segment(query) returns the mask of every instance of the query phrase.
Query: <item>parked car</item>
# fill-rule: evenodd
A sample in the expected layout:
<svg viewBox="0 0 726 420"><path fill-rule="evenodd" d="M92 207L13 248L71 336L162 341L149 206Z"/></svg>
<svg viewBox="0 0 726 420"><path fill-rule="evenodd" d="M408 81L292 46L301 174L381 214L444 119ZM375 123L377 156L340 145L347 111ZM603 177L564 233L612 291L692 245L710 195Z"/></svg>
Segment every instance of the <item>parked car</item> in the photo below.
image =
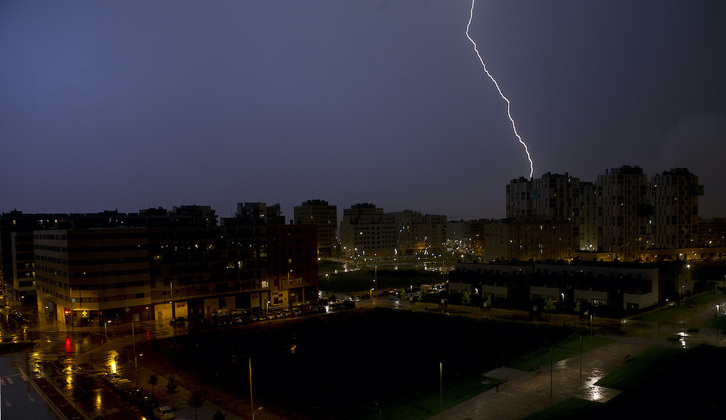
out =
<svg viewBox="0 0 726 420"><path fill-rule="evenodd" d="M168 406L162 406L154 409L153 412L154 416L158 419L165 420L174 419L175 417L173 410Z"/></svg>
<svg viewBox="0 0 726 420"><path fill-rule="evenodd" d="M183 325L184 325L185 321L184 317L176 317L171 320L170 321L170 325L174 326Z"/></svg>
<svg viewBox="0 0 726 420"><path fill-rule="evenodd" d="M246 314L246 310L241 308L240 308L233 310L231 313L231 315L236 316L242 316Z"/></svg>
<svg viewBox="0 0 726 420"><path fill-rule="evenodd" d="M103 381L109 384L112 384L118 380L121 379L119 375L115 373L106 372L104 376L103 377Z"/></svg>
<svg viewBox="0 0 726 420"><path fill-rule="evenodd" d="M144 395L141 389L137 388L131 388L126 391L128 398L128 399L135 403L139 404L143 401Z"/></svg>
<svg viewBox="0 0 726 420"><path fill-rule="evenodd" d="M126 379L119 379L112 383L112 387L117 391L123 393L127 391L132 387L132 383L130 380Z"/></svg>
<svg viewBox="0 0 726 420"><path fill-rule="evenodd" d="M140 403L139 404L143 407L150 409L154 407L158 407L158 404L156 399L152 396L148 395L144 395Z"/></svg>

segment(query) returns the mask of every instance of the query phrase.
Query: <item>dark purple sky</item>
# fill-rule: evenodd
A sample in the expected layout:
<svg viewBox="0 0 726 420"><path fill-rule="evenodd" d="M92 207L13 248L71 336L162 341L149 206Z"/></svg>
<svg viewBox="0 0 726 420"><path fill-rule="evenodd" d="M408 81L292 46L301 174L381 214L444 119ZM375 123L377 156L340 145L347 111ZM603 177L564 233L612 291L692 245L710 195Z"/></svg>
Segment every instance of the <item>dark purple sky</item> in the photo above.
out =
<svg viewBox="0 0 726 420"><path fill-rule="evenodd" d="M371 202L389 212L407 209L462 218L504 217L504 187L511 179L529 174L529 164L509 125L505 104L482 69L465 32L471 3L467 0L386 0L60 1L3 0L0 11L0 211L137 211L142 208L188 204L208 204L227 217L238 201L280 203L288 220L293 206L309 199L322 198L342 209L359 202ZM706 0L672 1L477 1L471 32L488 67L512 103L512 113L534 159L535 178L546 172L565 173L593 181L608 168L638 164L651 176L674 167L689 167L706 187L700 212L703 217L726 216L726 184L722 175L726 149L726 2Z"/></svg>

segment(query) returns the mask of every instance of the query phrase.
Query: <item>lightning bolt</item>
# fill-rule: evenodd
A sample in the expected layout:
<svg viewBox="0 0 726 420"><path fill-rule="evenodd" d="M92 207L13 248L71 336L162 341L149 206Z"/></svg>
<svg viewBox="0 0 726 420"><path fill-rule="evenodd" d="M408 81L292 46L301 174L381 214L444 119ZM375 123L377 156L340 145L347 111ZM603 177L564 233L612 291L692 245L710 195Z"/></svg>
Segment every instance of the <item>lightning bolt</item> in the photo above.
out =
<svg viewBox="0 0 726 420"><path fill-rule="evenodd" d="M472 0L469 19L466 28L466 36L473 45L476 54L480 61L482 67L487 75L495 85L500 95L507 103L507 114L511 123L513 131L518 140L525 150L530 166L530 175L529 173L530 180L533 176L533 162L528 147L519 134L514 120L511 114L511 102L503 93L498 83L488 70L481 55L478 50L476 42L471 37L469 34L469 30L473 17L473 13L476 0Z"/></svg>

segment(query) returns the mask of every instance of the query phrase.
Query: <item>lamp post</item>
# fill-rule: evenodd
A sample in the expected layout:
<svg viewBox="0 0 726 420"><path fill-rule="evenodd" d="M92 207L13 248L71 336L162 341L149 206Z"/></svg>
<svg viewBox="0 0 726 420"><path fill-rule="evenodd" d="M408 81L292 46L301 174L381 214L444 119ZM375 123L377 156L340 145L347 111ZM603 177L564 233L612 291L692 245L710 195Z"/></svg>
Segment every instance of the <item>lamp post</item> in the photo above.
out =
<svg viewBox="0 0 726 420"><path fill-rule="evenodd" d="M255 416L253 399L252 377L252 375L251 357L248 357L249 376L250 390L250 401L251 419L254 420Z"/></svg>
<svg viewBox="0 0 726 420"><path fill-rule="evenodd" d="M136 352L135 341L135 333L133 315L132 316L132 322L131 320L132 328L132 342L134 358L135 370L135 381L138 388L138 360Z"/></svg>
<svg viewBox="0 0 726 420"><path fill-rule="evenodd" d="M442 371L443 367L442 366L443 362L440 361L440 418L443 419L443 388Z"/></svg>

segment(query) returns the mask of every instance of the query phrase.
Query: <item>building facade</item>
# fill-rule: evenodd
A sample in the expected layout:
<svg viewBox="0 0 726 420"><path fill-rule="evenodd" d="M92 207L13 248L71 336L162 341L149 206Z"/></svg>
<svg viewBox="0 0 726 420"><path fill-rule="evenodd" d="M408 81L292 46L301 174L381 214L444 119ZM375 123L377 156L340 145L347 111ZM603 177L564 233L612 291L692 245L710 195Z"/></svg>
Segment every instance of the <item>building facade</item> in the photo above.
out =
<svg viewBox="0 0 726 420"><path fill-rule="evenodd" d="M350 209L344 209L343 219L340 226L341 249L344 255L349 257L380 256L394 255L397 251L397 238L395 218L389 214L384 214L383 209L369 203L354 204Z"/></svg>
<svg viewBox="0 0 726 420"><path fill-rule="evenodd" d="M653 214L651 222L652 237L651 248L669 249L676 248L690 248L698 246L698 199L703 193L703 186L698 184L698 177L686 169L676 168L655 176L651 178L650 201L653 207Z"/></svg>
<svg viewBox="0 0 726 420"><path fill-rule="evenodd" d="M33 235L34 265L37 277L37 300L42 322L59 322L68 325L97 325L109 321L124 322L150 320L165 322L174 317L209 317L221 309L253 308L258 307L266 309L271 305L290 306L317 300L317 265L315 228L309 225L267 224L268 220L281 221L265 212L265 217L248 218L243 212L239 218L223 219L221 225L209 225L206 217L197 218L179 217L158 209L128 215L117 214L112 220L116 227L89 227L98 221L97 215L78 219L78 228L34 230Z"/></svg>
<svg viewBox="0 0 726 420"><path fill-rule="evenodd" d="M627 260L629 255L636 255L648 248L650 242L649 225L649 219L652 214L652 207L648 202L648 185L647 178L642 169L636 166L624 166L606 170L606 174L597 176L598 200L598 214L597 218L598 232L598 249L607 252L620 253Z"/></svg>
<svg viewBox="0 0 726 420"><path fill-rule="evenodd" d="M337 238L336 234L338 225L337 206L329 205L327 201L321 200L309 200L294 208L294 224L310 224L316 226L317 238L317 247L318 255L323 256L332 256L337 248Z"/></svg>

